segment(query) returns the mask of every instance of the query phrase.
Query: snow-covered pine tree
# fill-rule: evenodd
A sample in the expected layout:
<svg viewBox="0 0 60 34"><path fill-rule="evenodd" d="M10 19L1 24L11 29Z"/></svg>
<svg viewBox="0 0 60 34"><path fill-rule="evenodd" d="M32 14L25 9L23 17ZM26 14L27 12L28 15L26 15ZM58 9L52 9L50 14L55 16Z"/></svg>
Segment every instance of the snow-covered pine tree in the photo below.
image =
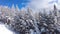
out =
<svg viewBox="0 0 60 34"><path fill-rule="evenodd" d="M39 19L39 23L38 24L40 32L45 33L43 34L47 34L51 33L52 31L52 33L55 32L56 29L54 28L56 28L54 22L55 24L54 19L54 18L51 14L51 12L48 13L50 14L46 14L46 12L42 13L40 11L39 16L40 16ZM48 33L48 32L49 32L49 33Z"/></svg>

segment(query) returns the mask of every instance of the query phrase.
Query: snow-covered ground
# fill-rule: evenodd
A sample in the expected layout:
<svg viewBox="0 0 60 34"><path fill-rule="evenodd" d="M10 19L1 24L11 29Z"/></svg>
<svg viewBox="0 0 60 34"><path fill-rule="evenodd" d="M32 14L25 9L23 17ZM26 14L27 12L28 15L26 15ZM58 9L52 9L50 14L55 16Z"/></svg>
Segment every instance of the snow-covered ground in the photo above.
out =
<svg viewBox="0 0 60 34"><path fill-rule="evenodd" d="M0 24L0 34L13 34L13 32L9 30L4 26L6 25Z"/></svg>

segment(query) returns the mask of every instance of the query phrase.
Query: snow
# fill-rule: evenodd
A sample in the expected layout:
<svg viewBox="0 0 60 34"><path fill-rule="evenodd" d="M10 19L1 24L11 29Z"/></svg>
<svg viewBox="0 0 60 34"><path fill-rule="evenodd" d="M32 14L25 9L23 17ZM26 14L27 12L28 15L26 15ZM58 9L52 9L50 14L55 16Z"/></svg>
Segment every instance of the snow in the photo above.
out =
<svg viewBox="0 0 60 34"><path fill-rule="evenodd" d="M0 24L0 34L13 34L13 32L9 30L4 26L6 25Z"/></svg>

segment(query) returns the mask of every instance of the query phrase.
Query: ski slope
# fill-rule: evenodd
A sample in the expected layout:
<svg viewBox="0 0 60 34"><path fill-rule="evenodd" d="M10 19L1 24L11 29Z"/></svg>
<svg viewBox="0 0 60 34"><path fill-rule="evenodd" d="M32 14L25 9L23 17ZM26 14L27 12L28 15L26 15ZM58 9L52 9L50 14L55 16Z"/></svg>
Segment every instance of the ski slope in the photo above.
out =
<svg viewBox="0 0 60 34"><path fill-rule="evenodd" d="M4 26L6 25L0 24L0 34L13 34L13 32L9 30Z"/></svg>

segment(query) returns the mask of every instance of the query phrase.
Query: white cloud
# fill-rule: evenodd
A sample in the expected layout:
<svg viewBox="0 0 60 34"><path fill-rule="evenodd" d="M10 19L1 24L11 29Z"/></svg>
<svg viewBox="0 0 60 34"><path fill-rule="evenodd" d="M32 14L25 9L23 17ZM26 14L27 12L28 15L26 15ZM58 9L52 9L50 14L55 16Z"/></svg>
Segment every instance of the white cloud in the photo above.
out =
<svg viewBox="0 0 60 34"><path fill-rule="evenodd" d="M53 8L53 5L56 4L59 9L60 6L60 0L58 0L58 3L54 2L50 4L48 3L52 1L57 1L55 0L31 0L31 1L28 5L28 7L35 9L36 7L36 9L45 8Z"/></svg>

